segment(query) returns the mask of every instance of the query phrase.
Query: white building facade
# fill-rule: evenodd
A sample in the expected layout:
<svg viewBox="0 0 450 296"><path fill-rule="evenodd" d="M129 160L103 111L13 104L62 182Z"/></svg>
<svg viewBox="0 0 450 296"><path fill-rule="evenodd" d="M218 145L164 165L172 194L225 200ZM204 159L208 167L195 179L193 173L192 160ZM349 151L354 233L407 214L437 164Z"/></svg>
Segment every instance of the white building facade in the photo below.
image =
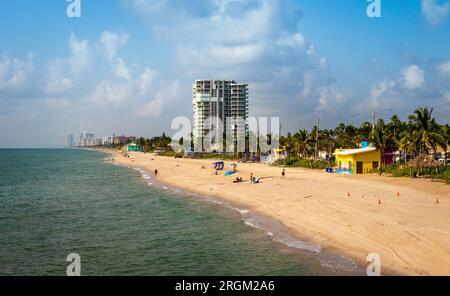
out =
<svg viewBox="0 0 450 296"><path fill-rule="evenodd" d="M248 134L249 100L249 96L248 85L244 83L238 83L232 80L196 80L193 85L192 100L193 98L193 133L196 152L200 146L203 152L205 150L217 151L222 150L223 144L223 137L226 136L227 142L227 147L237 145L241 146L245 145L245 138Z"/></svg>
<svg viewBox="0 0 450 296"><path fill-rule="evenodd" d="M81 132L79 146L82 147L88 147L95 146L95 136L93 132L83 132L82 134Z"/></svg>

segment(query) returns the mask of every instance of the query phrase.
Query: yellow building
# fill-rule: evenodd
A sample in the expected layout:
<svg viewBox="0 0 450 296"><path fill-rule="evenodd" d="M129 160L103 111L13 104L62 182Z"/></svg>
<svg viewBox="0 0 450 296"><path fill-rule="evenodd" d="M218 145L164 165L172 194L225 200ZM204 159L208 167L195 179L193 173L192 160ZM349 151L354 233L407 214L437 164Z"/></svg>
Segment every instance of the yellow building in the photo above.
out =
<svg viewBox="0 0 450 296"><path fill-rule="evenodd" d="M334 154L336 158L336 173L359 174L367 174L373 169L379 168L381 161L381 150L371 147L364 147L366 148L352 149L348 149L344 150L336 149L336 152Z"/></svg>

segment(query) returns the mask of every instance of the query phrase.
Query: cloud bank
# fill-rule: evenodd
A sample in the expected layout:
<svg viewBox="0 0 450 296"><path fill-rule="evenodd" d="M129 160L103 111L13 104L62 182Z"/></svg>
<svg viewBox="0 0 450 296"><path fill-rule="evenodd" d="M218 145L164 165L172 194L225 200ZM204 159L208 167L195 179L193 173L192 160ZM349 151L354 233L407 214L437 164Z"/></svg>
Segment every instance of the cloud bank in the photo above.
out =
<svg viewBox="0 0 450 296"><path fill-rule="evenodd" d="M344 81L332 71L329 59L302 29L303 12L297 0L120 0L127 12L138 18L146 28L156 52L168 49L170 57L157 66L124 53L135 40L132 32L116 32L103 27L95 37L87 38L76 32L67 32L65 54L45 60L32 52L21 56L0 53L0 131L5 139L16 139L16 143L32 142L42 146L51 137L53 145L63 144L66 134L89 130L95 131L97 136L124 133L148 136L155 135L164 130L169 133L171 119L178 116L192 116L191 85L195 79L231 79L250 83L250 114L257 116L280 116L284 132L312 126L319 116L330 128L342 120L348 122L351 115L369 110L373 107L410 111L415 108L438 101L450 101L450 61L439 59L431 61L418 60L404 62L397 68L370 81L364 91L355 90L353 81ZM440 26L448 17L450 4L431 0L422 0L422 13L431 26ZM14 134L27 134L31 138L23 140ZM8 129L11 125L18 126L16 130Z"/></svg>

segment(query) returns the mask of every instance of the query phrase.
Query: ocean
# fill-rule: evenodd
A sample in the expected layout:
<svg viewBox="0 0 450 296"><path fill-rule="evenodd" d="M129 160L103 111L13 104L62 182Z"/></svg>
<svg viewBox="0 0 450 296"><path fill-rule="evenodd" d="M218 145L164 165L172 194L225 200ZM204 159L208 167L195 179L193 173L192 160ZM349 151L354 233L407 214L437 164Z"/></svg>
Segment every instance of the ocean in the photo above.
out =
<svg viewBox="0 0 450 296"><path fill-rule="evenodd" d="M243 212L187 193L152 184L151 177L140 170L117 166L105 159L107 155L99 152L80 150L31 150L0 150L0 275L44 275L65 276L68 263L66 259L69 254L76 253L81 256L81 275L170 275L236 275L240 276L251 275L322 275L353 274L348 270L339 270L331 257L311 250L303 250L273 239L274 235L253 227L243 216Z"/></svg>

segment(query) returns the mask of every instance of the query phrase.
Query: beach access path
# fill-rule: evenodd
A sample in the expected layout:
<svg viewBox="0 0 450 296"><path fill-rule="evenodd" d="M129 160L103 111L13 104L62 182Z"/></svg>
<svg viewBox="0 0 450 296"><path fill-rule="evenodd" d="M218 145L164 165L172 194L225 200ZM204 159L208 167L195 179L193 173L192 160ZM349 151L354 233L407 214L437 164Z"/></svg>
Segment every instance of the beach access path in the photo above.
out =
<svg viewBox="0 0 450 296"><path fill-rule="evenodd" d="M126 158L120 153L114 152L114 161L119 164L144 168L151 172L158 169L158 181L200 194L219 197L255 212L278 220L290 229L292 235L307 241L321 244L328 251L352 258L362 266L366 266L366 256L371 253L377 253L381 255L382 273L387 274L416 275L450 275L450 186L441 182L419 179L381 177L373 175L357 176L342 176L321 171L296 168L286 168L286 178L281 177L282 168L250 163L238 164L238 174L225 178L222 173L215 177L210 160L179 159L153 156L153 154L129 153L130 157ZM252 184L248 181L251 173L262 180L260 184ZM248 182L232 184L235 177L241 177ZM230 167L231 162L227 162L225 173Z"/></svg>

